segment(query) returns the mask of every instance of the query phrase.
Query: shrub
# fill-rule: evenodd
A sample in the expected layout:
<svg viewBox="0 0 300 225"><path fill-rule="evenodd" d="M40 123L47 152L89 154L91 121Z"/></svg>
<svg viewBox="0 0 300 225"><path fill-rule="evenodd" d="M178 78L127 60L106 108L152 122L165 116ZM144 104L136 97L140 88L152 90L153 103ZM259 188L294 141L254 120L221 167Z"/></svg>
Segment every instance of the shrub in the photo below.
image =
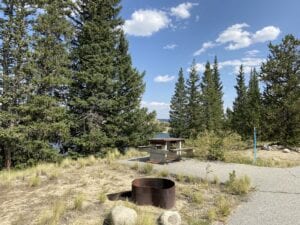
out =
<svg viewBox="0 0 300 225"><path fill-rule="evenodd" d="M200 159L217 160L224 160L224 158L223 137L219 135L218 135L214 132L212 132L206 131L202 133L195 139L191 140L191 139L187 141L187 146L192 146L194 149L194 156Z"/></svg>
<svg viewBox="0 0 300 225"><path fill-rule="evenodd" d="M228 192L234 194L240 195L247 194L250 190L251 186L251 182L249 177L247 176L246 175L240 178L236 178L236 174L234 170L232 173L229 173L229 179L225 184Z"/></svg>
<svg viewBox="0 0 300 225"><path fill-rule="evenodd" d="M217 160L224 161L225 158L224 153L223 144L223 140L219 139L212 140L212 144L211 142L208 152L207 157L208 160Z"/></svg>

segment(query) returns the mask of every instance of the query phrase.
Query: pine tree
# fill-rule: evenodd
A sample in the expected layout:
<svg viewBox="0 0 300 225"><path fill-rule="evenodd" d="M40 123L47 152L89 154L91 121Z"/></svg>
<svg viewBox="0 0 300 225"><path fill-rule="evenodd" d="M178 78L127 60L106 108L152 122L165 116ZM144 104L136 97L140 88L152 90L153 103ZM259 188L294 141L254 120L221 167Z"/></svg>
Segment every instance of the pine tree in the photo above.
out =
<svg viewBox="0 0 300 225"><path fill-rule="evenodd" d="M287 35L280 44L277 45L269 44L270 54L266 62L262 64L261 71L261 79L265 85L263 96L263 105L264 111L263 115L264 121L264 130L265 138L271 140L280 142L283 144L300 144L300 49L300 40L295 38L293 35Z"/></svg>
<svg viewBox="0 0 300 225"><path fill-rule="evenodd" d="M213 72L213 80L214 78L216 92L217 98L214 104L215 104L214 110L215 116L215 128L216 130L220 130L223 126L224 120L223 98L223 86L220 78L220 74L219 70L217 57L215 57L214 62L213 69L212 74Z"/></svg>
<svg viewBox="0 0 300 225"><path fill-rule="evenodd" d="M170 132L172 136L177 137L186 137L186 121L187 116L186 112L187 100L183 70L182 67L179 72L178 79L178 80L175 87L175 92L173 96L172 95L170 110L170 124L171 130Z"/></svg>
<svg viewBox="0 0 300 225"><path fill-rule="evenodd" d="M109 138L115 140L115 146L122 149L129 146L134 146L151 137L154 133L158 131L158 126L155 117L156 113L149 113L144 109L140 109L141 101L141 97L145 89L145 85L143 82L144 73L140 73L132 67L131 57L128 52L128 43L122 30L121 31L116 55L115 68L116 68L115 75L116 84L115 87L115 96L114 96L116 107L115 114L110 116L111 121L109 122L112 124L118 129L117 136L113 136L109 134Z"/></svg>
<svg viewBox="0 0 300 225"><path fill-rule="evenodd" d="M202 101L205 120L205 129L210 131L215 130L215 105L217 98L216 88L216 84L214 79L213 74L210 63L208 61L205 66L205 69L203 78L201 84L202 97L201 99Z"/></svg>
<svg viewBox="0 0 300 225"><path fill-rule="evenodd" d="M223 113L222 90L222 85L220 81L220 77L218 69L218 66L216 58L215 59L213 70L209 62L206 63L204 75L201 83L202 97L203 108L205 117L204 124L205 122L205 128L209 131L218 131L222 128L223 120Z"/></svg>
<svg viewBox="0 0 300 225"><path fill-rule="evenodd" d="M41 160L46 161L57 161L59 149L55 150L53 146L61 147L62 144L69 139L70 129L70 122L68 119L66 104L66 99L71 76L69 53L70 42L73 32L72 26L66 18L66 10L68 6L65 1L55 0L44 1L43 6L44 12L39 15L33 28L34 33L33 37L34 41L31 68L31 84L32 90L25 104L20 107L20 113L23 115L22 124L26 139L24 145L28 152L27 156L31 163L35 163Z"/></svg>
<svg viewBox="0 0 300 225"><path fill-rule="evenodd" d="M195 138L202 130L203 132L203 110L201 104L200 84L200 80L199 75L196 69L196 65L194 60L190 69L189 78L186 83L187 97L187 101L188 101L186 109L187 115L187 125L188 137L190 137Z"/></svg>
<svg viewBox="0 0 300 225"><path fill-rule="evenodd" d="M14 153L21 148L20 146L24 139L24 137L20 131L19 126L21 117L18 112L18 107L27 99L28 85L28 79L27 75L28 65L28 61L30 54L30 35L28 32L32 23L31 18L34 12L26 0L15 1L11 0L3 0L0 4L0 14L2 15L0 21L0 45L1 51L0 58L0 62L2 73L2 84L3 92L0 99L1 104L0 117L0 154L6 168L10 168L13 163Z"/></svg>
<svg viewBox="0 0 300 225"><path fill-rule="evenodd" d="M249 137L252 135L254 127L259 129L260 127L261 107L261 98L259 86L258 75L255 68L251 70L250 77L247 94L247 133Z"/></svg>
<svg viewBox="0 0 300 225"><path fill-rule="evenodd" d="M232 127L232 129L242 136L244 138L248 137L247 136L246 126L247 110L247 88L245 84L245 78L243 66L241 64L239 72L236 79L237 83L235 87L237 93L237 97L235 99L233 103Z"/></svg>
<svg viewBox="0 0 300 225"><path fill-rule="evenodd" d="M74 67L75 71L71 88L71 100L69 104L73 118L76 122L72 132L77 151L86 154L100 152L102 147L109 146L123 147L136 142L140 135L145 137L149 134L150 128L154 122L154 113L147 114L144 109L140 109L141 96L144 90L144 86L142 79L144 75L139 73L136 69L132 68L131 59L128 53L128 45L122 30L120 28L123 22L119 15L121 8L119 4L120 0L89 0L87 1L79 0L75 6L77 14L73 19L78 29L78 32L73 53L74 57ZM137 134L137 131L143 126L148 133ZM143 124L137 124L143 120ZM148 124L149 128L144 127Z"/></svg>

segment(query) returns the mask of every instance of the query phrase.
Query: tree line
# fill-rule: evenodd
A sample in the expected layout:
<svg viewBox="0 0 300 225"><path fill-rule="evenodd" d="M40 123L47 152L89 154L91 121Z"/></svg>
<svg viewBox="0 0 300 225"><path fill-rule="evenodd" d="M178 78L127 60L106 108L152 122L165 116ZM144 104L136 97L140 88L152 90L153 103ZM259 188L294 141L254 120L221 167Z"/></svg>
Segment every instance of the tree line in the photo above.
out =
<svg viewBox="0 0 300 225"><path fill-rule="evenodd" d="M0 69L1 81L0 112L0 168L21 167L34 165L40 161L59 161L63 152L75 152L79 154L104 154L104 147L116 147L123 149L128 146L136 145L143 141L157 131L157 124L155 120L155 112L150 113L144 108L140 108L141 98L146 86L143 81L144 74L136 70L132 65L131 57L128 51L128 43L122 29L123 20L119 15L121 9L120 0L79 0L75 2L70 0L3 0L0 4Z"/></svg>
<svg viewBox="0 0 300 225"><path fill-rule="evenodd" d="M236 132L245 140L251 138L253 134L253 129L257 128L260 140L264 140L278 142L285 145L300 145L300 40L292 35L288 35L283 38L282 42L276 45L269 43L269 49L270 53L266 61L261 64L260 72L253 68L250 73L249 85L246 85L244 67L242 64L237 75L235 88L236 94L232 109L227 108L224 114L222 97L223 99L222 85L219 72L217 59L216 57L212 66L209 61L206 63L205 70L201 80L197 70L195 62L191 66L188 79L185 81L182 68L180 69L178 79L175 88L175 92L171 100L170 120L171 134L176 137L196 138L200 134L205 131L210 131L218 133L225 131Z"/></svg>

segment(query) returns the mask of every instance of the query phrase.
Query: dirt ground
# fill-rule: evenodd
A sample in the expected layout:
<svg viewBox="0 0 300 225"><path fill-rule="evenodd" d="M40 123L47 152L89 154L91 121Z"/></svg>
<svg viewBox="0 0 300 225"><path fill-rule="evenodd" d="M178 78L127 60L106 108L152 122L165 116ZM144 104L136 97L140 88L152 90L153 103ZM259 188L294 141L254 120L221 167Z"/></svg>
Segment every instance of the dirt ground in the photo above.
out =
<svg viewBox="0 0 300 225"><path fill-rule="evenodd" d="M138 164L131 168L109 160L99 160L92 157L88 159L76 161L66 161L59 165L47 164L23 171L15 172L0 172L0 211L1 225L44 225L48 224L55 225L101 225L113 206L118 205L124 205L136 209L138 212L140 220L139 224L148 225L155 224L155 220L163 210L155 207L138 206L128 201L109 201L102 198L108 194L131 190L131 181L137 177L166 176L170 176L166 173L155 174L152 170L146 174L142 174ZM229 194L224 191L221 184L216 180L214 184L198 180L192 177L186 177L178 176L177 179L173 177L168 178L176 180L176 205L172 210L179 211L183 219L183 224L210 224L214 221L225 221L230 212L240 201L241 197ZM81 199L82 206L76 208L76 200Z"/></svg>

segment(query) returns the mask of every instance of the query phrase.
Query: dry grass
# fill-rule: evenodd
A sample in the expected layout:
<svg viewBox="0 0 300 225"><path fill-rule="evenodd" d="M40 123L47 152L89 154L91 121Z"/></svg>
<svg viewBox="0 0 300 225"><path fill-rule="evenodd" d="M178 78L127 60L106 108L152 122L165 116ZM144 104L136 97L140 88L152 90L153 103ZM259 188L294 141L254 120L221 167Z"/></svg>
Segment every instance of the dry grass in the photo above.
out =
<svg viewBox="0 0 300 225"><path fill-rule="evenodd" d="M159 175L152 173L151 164L146 164L146 169L142 166L130 169L130 168L117 163L113 160L99 159L92 157L76 160L65 159L60 165L52 164L45 164L32 168L21 171L6 171L0 172L0 211L1 225L19 225L23 224L42 225L79 225L83 224L90 225L101 225L109 212L115 205L124 205L133 208L138 211L138 224L149 225L155 224L156 219L164 210L155 207L147 206L137 206L131 202L121 201L110 201L106 199L106 194L130 190L132 180L139 177L150 177ZM218 184L212 185L208 187L203 181L194 177L189 177L181 175L176 177L176 206L171 210L178 210L182 216L182 225L199 224L208 224L213 220L217 220L226 216L226 208L227 206L230 210L239 203L239 196L228 193ZM221 195L229 199L230 206L218 205L216 198ZM216 208L216 218L208 209ZM172 177L169 173L162 173L161 176L165 176ZM148 172L141 174L139 170L142 168ZM39 181L37 185L29 185L29 183L35 184L38 176Z"/></svg>
<svg viewBox="0 0 300 225"><path fill-rule="evenodd" d="M254 160L253 155L253 151L254 150L250 149L249 150L239 151L229 151L225 153L225 162L234 163L247 164L265 167L278 167L282 168L298 166L300 165L300 153L295 152L285 153L284 153L280 151L263 151L261 150L257 152L257 159L255 163Z"/></svg>

